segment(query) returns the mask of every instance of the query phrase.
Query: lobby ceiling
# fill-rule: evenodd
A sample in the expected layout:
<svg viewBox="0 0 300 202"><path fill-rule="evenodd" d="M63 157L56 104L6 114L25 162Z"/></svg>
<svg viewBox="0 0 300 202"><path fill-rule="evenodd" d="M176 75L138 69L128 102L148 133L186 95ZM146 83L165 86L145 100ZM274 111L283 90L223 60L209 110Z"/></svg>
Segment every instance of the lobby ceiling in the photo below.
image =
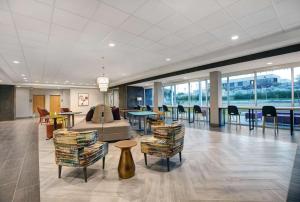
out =
<svg viewBox="0 0 300 202"><path fill-rule="evenodd" d="M21 85L25 83L90 86L94 86L96 77L102 74L101 66L105 66L105 75L109 77L114 85L148 76L189 67L203 63L206 59L210 61L232 56L228 52L235 55L292 44L300 43L300 0L149 0L22 0L0 0L0 79L1 83L9 83Z"/></svg>

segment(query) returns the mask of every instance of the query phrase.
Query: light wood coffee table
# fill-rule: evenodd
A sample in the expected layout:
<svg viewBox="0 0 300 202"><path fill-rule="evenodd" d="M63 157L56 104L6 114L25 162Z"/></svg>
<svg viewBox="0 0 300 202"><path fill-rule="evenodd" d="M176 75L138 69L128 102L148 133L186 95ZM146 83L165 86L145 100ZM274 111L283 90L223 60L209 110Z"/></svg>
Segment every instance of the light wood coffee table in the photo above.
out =
<svg viewBox="0 0 300 202"><path fill-rule="evenodd" d="M118 169L119 177L123 179L127 179L133 177L135 173L135 166L134 161L132 157L131 151L130 149L138 144L136 143L138 142L131 140L126 140L122 141L119 141L113 145L121 149L121 154L119 162Z"/></svg>

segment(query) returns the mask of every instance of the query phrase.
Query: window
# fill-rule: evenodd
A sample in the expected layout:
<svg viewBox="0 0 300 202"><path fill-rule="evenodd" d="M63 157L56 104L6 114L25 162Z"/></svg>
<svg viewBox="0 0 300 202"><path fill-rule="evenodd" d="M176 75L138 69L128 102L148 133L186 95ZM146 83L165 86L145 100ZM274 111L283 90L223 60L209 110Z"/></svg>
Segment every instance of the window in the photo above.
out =
<svg viewBox="0 0 300 202"><path fill-rule="evenodd" d="M254 96L254 74L245 74L247 75L243 75L233 76L229 77L229 104L232 105L254 105L255 103Z"/></svg>
<svg viewBox="0 0 300 202"><path fill-rule="evenodd" d="M172 86L166 86L163 88L164 98L164 104L167 105L172 105L173 103L173 92L172 88L173 90Z"/></svg>
<svg viewBox="0 0 300 202"><path fill-rule="evenodd" d="M200 88L199 84L200 86L199 82L190 82L190 104L191 106L196 105L200 105Z"/></svg>
<svg viewBox="0 0 300 202"><path fill-rule="evenodd" d="M206 81L202 81L200 82L201 86L201 106L207 106L207 88Z"/></svg>
<svg viewBox="0 0 300 202"><path fill-rule="evenodd" d="M257 78L256 82L257 88L257 104L261 106L263 105L286 106L291 106L291 69L289 68L285 68L287 69L282 69L270 71L261 72L257 73Z"/></svg>
<svg viewBox="0 0 300 202"><path fill-rule="evenodd" d="M148 88L150 89L145 89L145 105L148 105L152 106L153 104L153 103L152 88Z"/></svg>
<svg viewBox="0 0 300 202"><path fill-rule="evenodd" d="M188 83L183 83L185 84L177 84L176 87L176 104L185 105L189 105L189 91L188 87L189 89Z"/></svg>
<svg viewBox="0 0 300 202"><path fill-rule="evenodd" d="M294 105L296 106L300 106L300 67L296 67L295 69L294 67Z"/></svg>
<svg viewBox="0 0 300 202"><path fill-rule="evenodd" d="M227 81L227 77L223 77L222 80L222 105L227 105L228 103L228 96Z"/></svg>
<svg viewBox="0 0 300 202"><path fill-rule="evenodd" d="M207 80L207 104L209 107L210 103L210 80Z"/></svg>

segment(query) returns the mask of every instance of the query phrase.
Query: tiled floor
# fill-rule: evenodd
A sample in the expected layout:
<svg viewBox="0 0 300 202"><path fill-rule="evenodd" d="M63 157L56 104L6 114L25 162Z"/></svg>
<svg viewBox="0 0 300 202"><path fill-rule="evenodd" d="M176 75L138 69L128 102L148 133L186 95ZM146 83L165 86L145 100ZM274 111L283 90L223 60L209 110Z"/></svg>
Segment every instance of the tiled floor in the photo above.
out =
<svg viewBox="0 0 300 202"><path fill-rule="evenodd" d="M0 122L0 171L0 202L8 202L12 201L17 202L36 202L40 201L39 183L38 152L38 129L36 120L30 119L23 119L14 121Z"/></svg>
<svg viewBox="0 0 300 202"><path fill-rule="evenodd" d="M117 170L120 151L111 144L109 146L109 152L106 158L106 169L102 170L100 161L88 168L88 182L84 183L82 169L63 168L62 179L57 179L57 167L54 160L54 149L52 141L45 141L44 129L40 126L40 165L41 197L42 201L62 201L66 202L93 201L199 201L286 201L288 190L297 145L291 141L287 130L282 132L275 138L271 129L263 136L260 130L250 133L246 127L236 128L235 126L226 128L224 132L207 130L207 126L203 125L193 126L186 128L185 146L183 152L183 163L180 164L178 155L171 159L171 171L166 173L166 161L155 157L148 158L149 167L145 167L143 156L140 151L139 144L131 150L136 164L136 174L133 178L126 180L119 180ZM139 142L141 137L138 133L132 131L133 138Z"/></svg>
<svg viewBox="0 0 300 202"><path fill-rule="evenodd" d="M106 161L106 170L102 170L100 161L88 169L88 183L84 183L82 169L63 168L62 180L57 178L57 168L54 162L53 143L45 140L45 128L36 124L37 120L29 119L23 119L10 122L0 122L0 145L1 149L0 156L0 202L21 201L35 202L40 201L39 189L41 188L41 201L152 201L187 201L191 200L226 201L285 201L290 187L288 201L299 201L299 147L296 157L295 164L293 164L297 146L292 142L299 143L299 131L292 138L287 130L280 130L279 136L274 136L272 129L268 129L263 136L260 128L251 132L245 127L230 126L219 129L213 129L203 123L187 125L185 143L183 154L183 161L181 165L177 156L171 159L171 171L166 173L166 161L153 157L149 157L149 167L145 167L143 157L140 152L139 145L133 149L133 155L136 165L136 176L128 180L118 180L117 168L120 151L110 143L109 152ZM140 141L140 135L132 130L133 139ZM40 186L39 179L38 164L40 164ZM38 148L38 137L40 144Z"/></svg>

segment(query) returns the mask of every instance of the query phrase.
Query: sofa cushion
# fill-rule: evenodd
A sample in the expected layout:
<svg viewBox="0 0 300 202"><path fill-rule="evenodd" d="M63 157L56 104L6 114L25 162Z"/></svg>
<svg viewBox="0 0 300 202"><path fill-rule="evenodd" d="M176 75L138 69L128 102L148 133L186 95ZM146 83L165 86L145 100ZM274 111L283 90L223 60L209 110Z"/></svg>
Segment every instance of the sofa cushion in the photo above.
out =
<svg viewBox="0 0 300 202"><path fill-rule="evenodd" d="M112 112L114 120L121 120L120 115L120 113L119 108L113 107L112 110Z"/></svg>
<svg viewBox="0 0 300 202"><path fill-rule="evenodd" d="M86 116L86 121L91 121L92 120L95 108L93 108L95 107L91 108L88 112Z"/></svg>

